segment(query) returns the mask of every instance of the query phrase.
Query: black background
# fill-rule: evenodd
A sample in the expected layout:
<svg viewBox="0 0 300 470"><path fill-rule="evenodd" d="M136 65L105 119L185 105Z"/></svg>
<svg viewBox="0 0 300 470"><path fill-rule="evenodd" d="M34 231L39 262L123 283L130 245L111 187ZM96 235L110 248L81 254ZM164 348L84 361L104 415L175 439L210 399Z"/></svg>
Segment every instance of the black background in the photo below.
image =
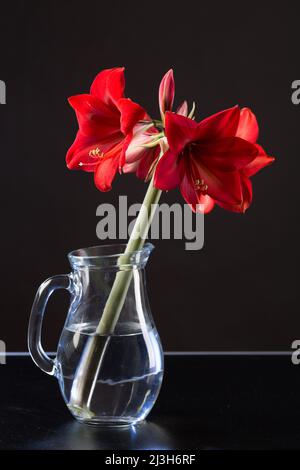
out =
<svg viewBox="0 0 300 470"><path fill-rule="evenodd" d="M69 95L87 92L94 77L101 69L116 66L126 66L126 95L143 105L153 117L158 114L157 91L161 76L172 66L175 71L177 104L184 99L197 102L196 119L200 118L236 104L252 107L257 116L261 127L260 141L270 154L277 157L277 162L254 178L254 203L245 215L238 215L216 208L205 220L205 245L202 251L184 251L184 241L159 240L148 266L148 285L153 314L166 350L288 350L293 340L300 337L300 315L298 305L299 176L300 162L299 128L300 108L291 103L291 82L299 78L299 11L292 2L231 2L201 1L170 2L100 1L14 0L1 3L0 36L0 78L7 84L7 105L0 105L0 139L2 203L1 224L1 311L0 338L5 340L10 351L26 349L26 331L31 304L37 287L46 277L69 270L66 254L72 249L96 244L96 207L103 202L117 203L119 194L128 194L130 203L142 201L146 187L132 175L117 178L112 192L104 194L97 191L90 176L82 172L71 172L65 168L65 154L74 138L77 127L74 115L66 100ZM50 303L45 326L45 346L53 350L66 314L68 294L57 293ZM163 196L162 202L181 201L180 193L173 191Z"/></svg>

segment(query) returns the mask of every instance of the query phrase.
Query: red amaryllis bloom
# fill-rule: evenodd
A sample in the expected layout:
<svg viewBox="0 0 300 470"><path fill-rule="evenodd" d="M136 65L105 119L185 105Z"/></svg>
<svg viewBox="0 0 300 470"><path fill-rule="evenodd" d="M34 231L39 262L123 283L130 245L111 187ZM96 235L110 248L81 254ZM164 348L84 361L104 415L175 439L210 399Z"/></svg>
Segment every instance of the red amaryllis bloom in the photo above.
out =
<svg viewBox="0 0 300 470"><path fill-rule="evenodd" d="M184 198L194 211L199 210L200 204L205 212L209 212L213 207L215 203L226 209L236 212L244 212L250 205L252 198L252 187L249 177L265 166L272 162L273 158L267 156L262 148L255 143L258 135L258 128L255 116L247 109L240 110L237 106L216 114L198 123L193 120L170 112L166 112L165 131L168 140L169 150L162 156L157 165L155 173L154 185L158 188L164 190L169 190L179 186Z"/></svg>
<svg viewBox="0 0 300 470"><path fill-rule="evenodd" d="M131 140L135 124L146 116L145 112L139 105L124 97L124 68L114 68L105 70L99 73L92 84L89 94L83 94L70 97L69 102L76 112L79 128L75 141L67 153L66 160L68 168L94 172L94 178L97 188L102 191L107 191L111 189L111 184L117 170L122 168L125 162L125 152Z"/></svg>

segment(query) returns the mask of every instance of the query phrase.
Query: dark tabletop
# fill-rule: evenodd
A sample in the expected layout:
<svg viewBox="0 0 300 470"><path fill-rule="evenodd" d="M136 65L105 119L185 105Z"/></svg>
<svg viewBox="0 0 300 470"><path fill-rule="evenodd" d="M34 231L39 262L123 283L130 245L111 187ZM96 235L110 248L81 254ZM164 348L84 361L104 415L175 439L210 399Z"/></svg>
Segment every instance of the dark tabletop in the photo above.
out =
<svg viewBox="0 0 300 470"><path fill-rule="evenodd" d="M29 357L7 357L7 365L0 365L0 449L146 449L150 450L177 449L300 449L300 366L293 365L290 356L166 356L164 382L159 398L147 421L133 428L111 429L99 429L74 422L63 401L55 378L45 375L35 366Z"/></svg>

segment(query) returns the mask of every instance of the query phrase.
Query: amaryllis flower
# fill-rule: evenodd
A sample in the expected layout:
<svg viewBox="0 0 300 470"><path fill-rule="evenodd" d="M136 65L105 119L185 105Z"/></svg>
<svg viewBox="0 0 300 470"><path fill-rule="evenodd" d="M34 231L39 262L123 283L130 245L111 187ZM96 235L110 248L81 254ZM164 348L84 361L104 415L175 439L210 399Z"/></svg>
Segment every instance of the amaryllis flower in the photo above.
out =
<svg viewBox="0 0 300 470"><path fill-rule="evenodd" d="M179 186L184 198L194 211L199 210L199 204L205 212L211 211L215 203L228 210L236 212L244 212L250 205L252 198L252 186L249 177L273 161L256 142L258 134L258 127L256 119L252 112L247 108L240 110L237 106L216 114L198 123L191 119L170 112L166 112L165 125L165 132L168 142L169 148L160 159L155 170L154 184L158 189L169 190Z"/></svg>
<svg viewBox="0 0 300 470"><path fill-rule="evenodd" d="M66 161L69 169L79 169L90 172L94 172L94 178L97 188L103 191L111 190L111 184L117 170L121 170L125 162L125 153L133 134L133 128L139 120L145 118L146 113L139 105L124 97L124 68L114 68L105 70L99 73L92 84L89 94L83 94L70 97L69 102L76 112L79 128L75 141L67 153Z"/></svg>
<svg viewBox="0 0 300 470"><path fill-rule="evenodd" d="M135 172L138 177L144 180L149 180L152 175L160 153L160 148L161 140L165 138L163 130L164 128L165 114L168 110L172 112L175 94L175 85L173 71L171 68L164 76L161 81L158 94L159 102L159 106L161 117L161 121L152 121L150 117L144 118L144 122L137 124L134 130L132 139L126 151L126 163L123 169L124 173L131 172ZM188 105L185 100L177 109L176 113L183 116L188 116ZM190 118L194 113L194 106L190 114Z"/></svg>

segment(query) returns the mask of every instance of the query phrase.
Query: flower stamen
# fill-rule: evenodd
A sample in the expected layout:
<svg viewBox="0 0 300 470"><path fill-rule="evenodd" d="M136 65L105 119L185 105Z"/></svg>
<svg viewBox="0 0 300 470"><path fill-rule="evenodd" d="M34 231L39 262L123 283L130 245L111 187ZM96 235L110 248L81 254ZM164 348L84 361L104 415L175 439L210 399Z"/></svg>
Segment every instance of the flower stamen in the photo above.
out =
<svg viewBox="0 0 300 470"><path fill-rule="evenodd" d="M203 192L206 192L208 190L208 186L203 179L196 179L194 182L195 186L195 190Z"/></svg>
<svg viewBox="0 0 300 470"><path fill-rule="evenodd" d="M103 155L103 151L102 153L98 147L94 149L91 149L89 152L89 156L92 158L102 158L104 154Z"/></svg>
<svg viewBox="0 0 300 470"><path fill-rule="evenodd" d="M97 147L98 148L92 149L90 150L88 154L90 158L96 159L98 161L94 162L91 162L87 163L79 162L79 166L81 167L86 166L95 166L99 163L98 160L104 157L104 153L100 151L101 150Z"/></svg>
<svg viewBox="0 0 300 470"><path fill-rule="evenodd" d="M79 162L79 164L78 164L80 167L85 166L96 166L98 162L94 162L88 163Z"/></svg>

